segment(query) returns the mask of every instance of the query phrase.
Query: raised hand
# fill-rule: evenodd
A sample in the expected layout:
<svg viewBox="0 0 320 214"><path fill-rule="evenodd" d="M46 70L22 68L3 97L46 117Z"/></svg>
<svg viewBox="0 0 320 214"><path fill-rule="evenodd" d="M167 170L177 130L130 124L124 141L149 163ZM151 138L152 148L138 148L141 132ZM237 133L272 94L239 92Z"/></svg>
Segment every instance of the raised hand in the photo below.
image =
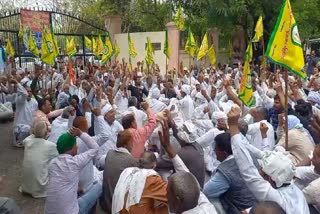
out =
<svg viewBox="0 0 320 214"><path fill-rule="evenodd" d="M262 138L267 138L267 133L269 128L268 127L265 123L261 122L260 125L260 130Z"/></svg>
<svg viewBox="0 0 320 214"><path fill-rule="evenodd" d="M72 136L78 136L79 137L82 133L83 132L79 129L74 127L70 129L69 130L69 134Z"/></svg>
<svg viewBox="0 0 320 214"><path fill-rule="evenodd" d="M170 138L169 127L167 121L162 121L161 123L162 131L159 131L158 133L160 141L161 144L164 149L167 153L170 158L174 158L176 156L176 152L173 148L170 143Z"/></svg>

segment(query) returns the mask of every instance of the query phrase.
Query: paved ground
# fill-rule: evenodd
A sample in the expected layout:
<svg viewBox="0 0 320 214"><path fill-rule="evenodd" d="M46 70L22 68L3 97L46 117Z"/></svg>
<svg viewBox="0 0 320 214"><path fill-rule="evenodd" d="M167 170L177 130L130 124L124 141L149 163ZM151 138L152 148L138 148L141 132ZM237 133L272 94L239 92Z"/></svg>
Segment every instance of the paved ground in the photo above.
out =
<svg viewBox="0 0 320 214"><path fill-rule="evenodd" d="M18 148L14 148L11 144L12 134L11 136L12 128L12 122L8 122L4 123L0 123L0 174L3 178L3 183L0 187L0 196L3 196L13 198L21 209L24 214L42 214L44 209L44 199L34 199L29 196L21 194L18 190L19 186L21 182L21 169L23 157L23 149Z"/></svg>
<svg viewBox="0 0 320 214"><path fill-rule="evenodd" d="M23 157L24 148L16 148L11 145L12 135L12 122L8 122L4 123L0 122L0 174L3 178L3 182L0 186L0 196L4 197L8 197L14 199L20 208L23 214L44 214L44 199L35 199L25 194L21 194L18 190L19 186L20 186L22 177L21 172ZM101 211L98 205L96 214L102 214L103 212Z"/></svg>

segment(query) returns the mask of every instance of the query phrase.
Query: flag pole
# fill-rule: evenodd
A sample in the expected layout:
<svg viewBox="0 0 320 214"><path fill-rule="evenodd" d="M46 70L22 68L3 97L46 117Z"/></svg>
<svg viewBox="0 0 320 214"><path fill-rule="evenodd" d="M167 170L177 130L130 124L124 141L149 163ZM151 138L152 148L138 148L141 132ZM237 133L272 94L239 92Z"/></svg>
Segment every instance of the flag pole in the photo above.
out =
<svg viewBox="0 0 320 214"><path fill-rule="evenodd" d="M165 76L167 78L168 67L167 58L166 56L166 70L165 73L166 71Z"/></svg>
<svg viewBox="0 0 320 214"><path fill-rule="evenodd" d="M284 108L285 112L285 125L284 123L285 127L285 148L287 152L288 150L288 72L286 68L284 72L285 88L285 110Z"/></svg>

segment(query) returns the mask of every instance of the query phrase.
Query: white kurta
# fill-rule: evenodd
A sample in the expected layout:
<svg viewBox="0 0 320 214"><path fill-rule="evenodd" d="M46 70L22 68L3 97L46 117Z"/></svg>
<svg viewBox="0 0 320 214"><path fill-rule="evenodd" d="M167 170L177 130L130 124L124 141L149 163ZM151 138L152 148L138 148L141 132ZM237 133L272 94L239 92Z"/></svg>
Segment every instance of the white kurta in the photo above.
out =
<svg viewBox="0 0 320 214"><path fill-rule="evenodd" d="M273 149L275 145L274 130L272 125L265 120L262 120L262 121L251 124L248 127L248 129L247 136L248 134L251 138L250 143L257 148L261 150L273 150ZM261 122L265 123L268 126L267 137L269 144L270 145L264 145L263 142L260 130L260 124Z"/></svg>
<svg viewBox="0 0 320 214"><path fill-rule="evenodd" d="M307 202L301 190L293 184L276 189L272 187L270 183L262 178L259 173L258 169L254 166L253 161L250 155L246 145L248 142L245 137L240 134L237 134L231 138L233 155L239 168L239 170L249 189L251 191L258 201L273 201L277 203L284 209L286 213L291 214L309 214L309 210Z"/></svg>
<svg viewBox="0 0 320 214"><path fill-rule="evenodd" d="M32 135L23 140L24 146L24 154L22 174L22 191L31 195L36 198L46 197L46 188L49 180L48 173L48 169L50 161L55 157L58 156L58 152L56 148L56 144L53 143L44 139L36 138Z"/></svg>
<svg viewBox="0 0 320 214"><path fill-rule="evenodd" d="M182 113L182 118L183 116L184 121L191 120L194 110L194 105L192 100L190 96L188 95L187 95L182 99L177 102L177 103L179 107L180 112Z"/></svg>
<svg viewBox="0 0 320 214"><path fill-rule="evenodd" d="M33 117L35 113L38 108L38 104L36 100L37 99L31 98L29 102L27 99L28 95L28 93L24 87L20 84L18 84L17 87L18 87L17 90L18 90L16 100L16 111L15 120L14 122L15 126L22 125L26 125L30 126L32 125Z"/></svg>
<svg viewBox="0 0 320 214"><path fill-rule="evenodd" d="M52 122L51 129L51 133L50 131L48 140L54 143L56 143L58 139L63 133L67 132L67 131L69 127L69 119L65 119L60 116L59 116Z"/></svg>

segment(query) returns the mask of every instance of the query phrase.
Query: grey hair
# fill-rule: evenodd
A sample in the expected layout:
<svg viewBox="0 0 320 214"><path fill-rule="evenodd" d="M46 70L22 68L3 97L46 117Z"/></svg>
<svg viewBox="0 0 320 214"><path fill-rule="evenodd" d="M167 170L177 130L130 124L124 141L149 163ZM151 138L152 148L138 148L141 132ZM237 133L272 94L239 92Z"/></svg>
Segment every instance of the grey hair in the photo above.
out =
<svg viewBox="0 0 320 214"><path fill-rule="evenodd" d="M156 165L156 157L153 152L144 152L139 160L139 167L145 169L153 169Z"/></svg>
<svg viewBox="0 0 320 214"><path fill-rule="evenodd" d="M177 199L178 197L183 205L183 206L192 208L196 206L198 204L198 200L200 195L200 186L194 175L188 172L178 172L169 177L168 183L170 183L172 192Z"/></svg>
<svg viewBox="0 0 320 214"><path fill-rule="evenodd" d="M267 109L261 106L257 106L256 109L257 112L262 114L263 118L266 119L268 114Z"/></svg>
<svg viewBox="0 0 320 214"><path fill-rule="evenodd" d="M244 119L240 119L238 122L238 126L241 133L245 136L246 136L248 129L248 124Z"/></svg>
<svg viewBox="0 0 320 214"><path fill-rule="evenodd" d="M68 107L64 108L63 112L61 116L63 119L69 119L70 115L69 109L70 111L69 107L70 109L69 105Z"/></svg>
<svg viewBox="0 0 320 214"><path fill-rule="evenodd" d="M47 137L48 129L46 122L42 120L39 120L34 122L32 131L33 135L37 138L43 138L43 139Z"/></svg>
<svg viewBox="0 0 320 214"><path fill-rule="evenodd" d="M135 96L131 96L130 98L129 96L128 103L129 108L130 106L134 106L137 107L138 100L137 99Z"/></svg>

